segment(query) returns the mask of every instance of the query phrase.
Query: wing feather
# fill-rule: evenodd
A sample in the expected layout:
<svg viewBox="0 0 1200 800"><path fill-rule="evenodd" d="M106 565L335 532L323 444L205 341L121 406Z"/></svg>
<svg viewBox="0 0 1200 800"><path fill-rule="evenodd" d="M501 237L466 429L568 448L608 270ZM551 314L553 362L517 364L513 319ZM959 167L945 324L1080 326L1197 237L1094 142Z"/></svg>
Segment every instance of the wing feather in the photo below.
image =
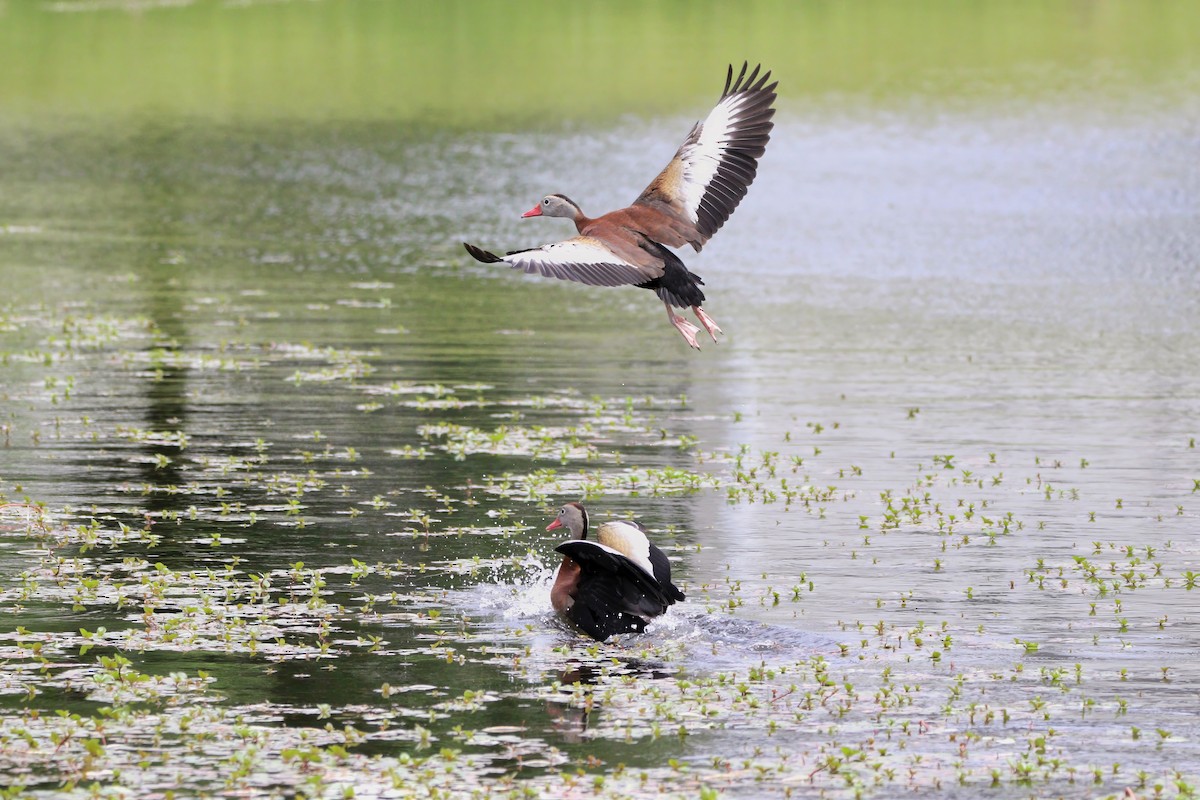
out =
<svg viewBox="0 0 1200 800"><path fill-rule="evenodd" d="M596 286L617 286L643 283L661 275L663 269L636 265L623 258L595 237L580 236L528 250L511 252L503 257L466 243L464 247L475 259L485 263L507 263L513 268L529 273Z"/></svg>
<svg viewBox="0 0 1200 800"><path fill-rule="evenodd" d="M569 540L558 545L555 549L578 563L582 570L580 586L592 584L608 585L608 592L621 598L612 604L614 610L648 619L660 615L675 601L672 594L661 585L653 574L618 550L590 540Z"/></svg>
<svg viewBox="0 0 1200 800"><path fill-rule="evenodd" d="M771 73L757 66L747 75L748 63L744 63L735 81L732 64L728 70L725 88L719 101L703 122L695 125L672 160L634 203L662 211L681 223L685 233L674 241L663 241L672 246L690 243L697 251L722 227L744 197L757 172L757 161L764 153L772 131L776 82L768 83Z"/></svg>

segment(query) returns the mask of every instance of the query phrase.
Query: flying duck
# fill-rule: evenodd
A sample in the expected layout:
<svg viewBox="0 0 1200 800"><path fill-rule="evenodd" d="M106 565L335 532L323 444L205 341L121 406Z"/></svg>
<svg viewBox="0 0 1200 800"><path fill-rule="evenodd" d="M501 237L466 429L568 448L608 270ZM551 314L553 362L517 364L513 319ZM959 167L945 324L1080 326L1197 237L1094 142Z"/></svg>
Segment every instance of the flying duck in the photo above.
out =
<svg viewBox="0 0 1200 800"><path fill-rule="evenodd" d="M756 176L758 159L763 155L772 129L777 82L768 83L771 73L756 66L747 76L748 62L735 77L731 64L720 100L704 120L694 126L672 160L631 205L596 218L588 218L577 204L563 194L548 194L522 217L550 216L573 219L579 235L566 240L500 256L465 242L466 251L481 263L505 263L529 273L600 286L632 285L655 291L666 307L669 320L692 348L699 349L696 336L700 329L673 310L689 307L715 343L722 330L701 306L705 299L701 277L689 271L671 249L691 245L697 252L719 230L741 201Z"/></svg>
<svg viewBox="0 0 1200 800"><path fill-rule="evenodd" d="M634 521L611 521L598 526L594 540L588 540L588 514L582 503L570 502L561 507L547 530L566 528L574 538L554 548L564 556L551 591L551 604L558 613L594 639L602 641L615 634L641 632L651 619L665 613L669 606L685 599L685 595L671 582L669 560L663 552L649 541L642 526Z"/></svg>

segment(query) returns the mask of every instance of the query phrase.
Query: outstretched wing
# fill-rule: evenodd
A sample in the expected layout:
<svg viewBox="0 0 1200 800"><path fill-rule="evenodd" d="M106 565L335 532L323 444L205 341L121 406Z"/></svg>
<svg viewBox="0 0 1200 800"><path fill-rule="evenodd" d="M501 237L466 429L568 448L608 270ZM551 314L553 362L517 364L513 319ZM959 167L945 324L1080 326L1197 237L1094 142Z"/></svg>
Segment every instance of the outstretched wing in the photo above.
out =
<svg viewBox="0 0 1200 800"><path fill-rule="evenodd" d="M524 251L515 251L504 256L499 256L467 243L463 244L469 254L482 263L506 263L525 272L597 286L616 286L643 283L661 275L663 269L636 265L623 258L597 238L586 236L580 236Z"/></svg>
<svg viewBox="0 0 1200 800"><path fill-rule="evenodd" d="M612 636L629 633L639 633L644 630L651 615L638 614L623 610L630 599L625 593L629 590L628 584L615 583L604 579L597 573L583 575L576 587L572 603L564 613L565 617L579 629L596 640L603 641Z"/></svg>
<svg viewBox="0 0 1200 800"><path fill-rule="evenodd" d="M598 619L612 618L614 624L626 616L636 617L644 626L644 621L662 614L672 602L656 579L618 550L590 540L570 540L557 546L556 550L580 564L581 572L575 595L575 605L585 605L592 616ZM633 620L627 620L630 625L637 626Z"/></svg>
<svg viewBox="0 0 1200 800"><path fill-rule="evenodd" d="M659 240L676 247L689 243L698 251L722 226L745 196L756 175L757 161L763 154L772 131L776 82L768 83L771 72L761 73L758 65L747 76L748 62L742 68L735 82L731 64L721 99L704 121L696 124L673 159L634 203L659 210L679 223L678 241Z"/></svg>

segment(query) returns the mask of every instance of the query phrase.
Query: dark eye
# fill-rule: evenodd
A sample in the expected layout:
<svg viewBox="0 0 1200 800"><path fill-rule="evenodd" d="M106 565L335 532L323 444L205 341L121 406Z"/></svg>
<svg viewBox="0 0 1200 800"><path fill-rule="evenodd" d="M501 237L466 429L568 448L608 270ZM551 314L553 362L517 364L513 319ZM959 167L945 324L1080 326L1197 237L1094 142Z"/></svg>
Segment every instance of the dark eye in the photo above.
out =
<svg viewBox="0 0 1200 800"><path fill-rule="evenodd" d="M550 202L549 199L550 198L544 198L543 203L543 204L548 206Z"/></svg>

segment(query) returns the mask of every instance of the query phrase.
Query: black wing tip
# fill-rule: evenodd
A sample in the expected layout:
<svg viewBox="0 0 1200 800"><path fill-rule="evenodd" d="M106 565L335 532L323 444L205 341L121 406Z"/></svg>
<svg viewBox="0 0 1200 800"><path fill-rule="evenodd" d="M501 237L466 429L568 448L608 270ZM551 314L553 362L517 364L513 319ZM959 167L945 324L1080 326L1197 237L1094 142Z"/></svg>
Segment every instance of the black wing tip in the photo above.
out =
<svg viewBox="0 0 1200 800"><path fill-rule="evenodd" d="M722 99L731 95L741 93L756 93L773 94L778 85L778 80L767 86L767 82L771 77L771 71L767 70L760 75L762 68L761 62L750 71L748 59L743 64L735 81L733 77L734 64L730 64L727 71L727 78L724 90L722 94Z"/></svg>
<svg viewBox="0 0 1200 800"><path fill-rule="evenodd" d="M464 242L463 245L467 252L478 261L485 263L497 263L503 261L501 257L473 245Z"/></svg>

